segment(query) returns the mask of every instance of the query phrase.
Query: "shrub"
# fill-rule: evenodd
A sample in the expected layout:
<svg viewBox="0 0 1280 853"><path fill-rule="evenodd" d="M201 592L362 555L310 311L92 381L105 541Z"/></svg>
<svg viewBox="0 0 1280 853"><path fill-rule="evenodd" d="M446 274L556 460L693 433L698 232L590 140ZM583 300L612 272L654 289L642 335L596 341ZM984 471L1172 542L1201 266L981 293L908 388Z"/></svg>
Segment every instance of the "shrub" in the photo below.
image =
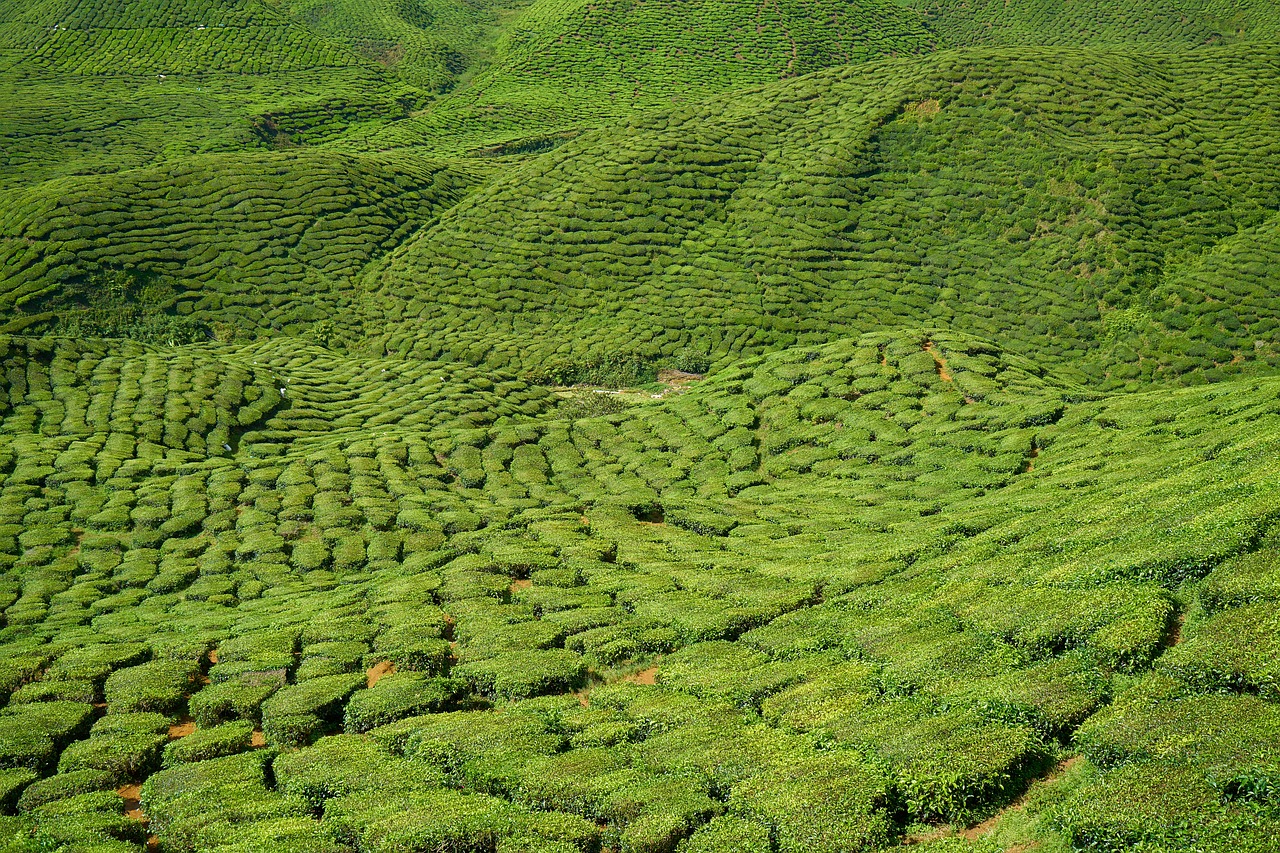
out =
<svg viewBox="0 0 1280 853"><path fill-rule="evenodd" d="M769 826L758 822L744 819L735 815L721 815L699 829L679 848L681 853L763 853L772 849Z"/></svg>
<svg viewBox="0 0 1280 853"><path fill-rule="evenodd" d="M319 811L329 799L362 792L377 792L385 795L440 787L444 778L438 770L427 765L394 757L384 751L373 741L361 736L344 734L322 738L308 747L279 756L273 764L278 790L284 793L303 797Z"/></svg>
<svg viewBox="0 0 1280 853"><path fill-rule="evenodd" d="M165 746L162 761L163 767L171 767L177 764L223 757L242 752L250 748L254 727L249 721L235 721L207 728L198 728L193 732Z"/></svg>
<svg viewBox="0 0 1280 853"><path fill-rule="evenodd" d="M58 773L66 773L88 770L106 773L115 785L139 780L159 766L161 751L168 740L167 734L138 733L99 735L72 744L64 750L58 763Z"/></svg>
<svg viewBox="0 0 1280 853"><path fill-rule="evenodd" d="M148 648L142 643L109 643L90 645L63 653L45 672L45 679L53 681L88 681L100 685L113 670L138 664L148 656Z"/></svg>
<svg viewBox="0 0 1280 853"><path fill-rule="evenodd" d="M335 830L356 840L360 849L372 853L392 853L403 850L478 851L494 849L500 839L512 833L520 812L504 801L478 794L466 794L448 790L436 790L387 796L377 792L365 792L330 801L326 809L326 820L333 822Z"/></svg>
<svg viewBox="0 0 1280 853"><path fill-rule="evenodd" d="M258 750L238 755L184 764L155 773L142 785L141 804L150 819L150 829L165 838L166 847L188 851L226 840L237 829L263 822L292 818L313 819L309 802L299 797L283 795L266 788L267 767L273 756L271 750Z"/></svg>
<svg viewBox="0 0 1280 853"><path fill-rule="evenodd" d="M116 713L153 711L163 713L172 713L180 708L198 670L188 661L158 660L145 664L119 670L107 678L104 689L104 695L110 709Z"/></svg>
<svg viewBox="0 0 1280 853"><path fill-rule="evenodd" d="M60 844L76 850L91 850L97 845L108 845L112 842L128 842L135 846L145 843L146 826L121 814L121 798L113 791L81 794L41 805L28 814L35 819L40 840L56 849Z"/></svg>
<svg viewBox="0 0 1280 853"><path fill-rule="evenodd" d="M345 729L350 732L362 732L403 718L442 711L466 692L466 682L456 679L432 678L413 672L385 675L371 688L355 692L347 704L344 720Z"/></svg>
<svg viewBox="0 0 1280 853"><path fill-rule="evenodd" d="M538 651L504 653L485 660L468 663L455 668L454 675L471 683L476 691L492 698L512 700L572 690L582 683L586 675L586 666L581 656L563 649L550 649Z"/></svg>
<svg viewBox="0 0 1280 853"><path fill-rule="evenodd" d="M888 844L892 826L887 810L890 788L888 780L851 752L827 755L798 757L793 762L734 786L729 806L738 815L770 827L780 853L820 853L871 848Z"/></svg>
<svg viewBox="0 0 1280 853"><path fill-rule="evenodd" d="M29 722L13 717L0 717L0 767L9 770L22 767L39 772L51 764L58 753L58 748L50 736L32 726Z"/></svg>
<svg viewBox="0 0 1280 853"><path fill-rule="evenodd" d="M92 792L107 790L113 786L114 779L111 773L99 770L79 770L66 773L60 773L30 784L23 792L17 803L18 810L27 812L54 801Z"/></svg>
<svg viewBox="0 0 1280 853"><path fill-rule="evenodd" d="M382 657L394 664L397 670L411 670L433 675L444 674L451 660L452 649L448 641L430 636L425 636L421 628L412 624L385 629L374 641L374 650Z"/></svg>
<svg viewBox="0 0 1280 853"><path fill-rule="evenodd" d="M342 706L355 691L364 685L365 679L362 673L319 677L282 688L262 704L263 731L269 742L290 746L304 745L327 726L335 725L340 721Z"/></svg>
<svg viewBox="0 0 1280 853"><path fill-rule="evenodd" d="M19 806L20 798L25 795L31 784L37 781L40 777L33 769L23 767L0 770L0 811L11 813Z"/></svg>

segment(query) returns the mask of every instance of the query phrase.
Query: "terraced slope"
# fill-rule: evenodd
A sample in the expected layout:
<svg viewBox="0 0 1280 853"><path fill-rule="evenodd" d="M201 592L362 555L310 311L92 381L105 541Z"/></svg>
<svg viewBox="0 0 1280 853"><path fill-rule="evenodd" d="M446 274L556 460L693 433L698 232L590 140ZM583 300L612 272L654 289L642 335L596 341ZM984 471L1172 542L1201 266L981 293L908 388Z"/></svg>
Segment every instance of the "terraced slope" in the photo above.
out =
<svg viewBox="0 0 1280 853"><path fill-rule="evenodd" d="M869 853L910 846L934 853L1271 852L1280 829L1279 603L1280 599L1280 311L1273 272L1280 260L1280 12L1266 1L702 0L0 0L0 848L9 853Z"/></svg>
<svg viewBox="0 0 1280 853"><path fill-rule="evenodd" d="M276 2L272 5L312 31L344 44L357 53L382 65L402 79L432 91L445 91L465 82L478 66L486 62L501 26L526 4L522 2L432 2L425 0L335 3L301 0L293 2Z"/></svg>
<svg viewBox="0 0 1280 853"><path fill-rule="evenodd" d="M629 115L868 58L927 50L932 40L918 14L886 0L756 3L739 0L704 0L698 3L535 0L505 30L494 46L491 65L477 74L466 89L439 101L420 114L374 135L367 145L421 144L440 151L492 150L502 153L551 147L563 137Z"/></svg>
<svg viewBox="0 0 1280 853"><path fill-rule="evenodd" d="M7 107L0 117L0 187L27 186L49 178L134 168L201 152L323 140L356 122L403 116L423 95L386 76L383 68L338 44L314 35L254 0L145 0L141 2L50 0L0 3L0 98Z"/></svg>
<svg viewBox="0 0 1280 853"><path fill-rule="evenodd" d="M281 331L327 341L338 328L358 336L351 281L373 257L395 246L420 225L458 201L477 177L457 167L390 156L343 156L314 150L283 153L204 155L146 169L130 170L91 179L65 177L5 197L0 235L0 276L7 284L1 302L8 331L46 329L92 335L130 334L157 340L223 338Z"/></svg>
<svg viewBox="0 0 1280 853"><path fill-rule="evenodd" d="M1260 850L1274 822L1238 782L1269 771L1268 634L1239 591L1267 599L1279 500L1272 477L1280 390L1273 380L1104 398L1054 380L1035 365L968 336L924 329L788 350L731 367L682 395L597 418L562 419L535 390L508 379L492 387L468 368L356 362L281 343L186 352L6 338L0 543L5 565L0 773L14 816L0 818L8 837L47 849L139 850L149 832L168 850L382 851L502 845L498 849L758 849L767 837L788 851L874 849L926 830L944 850L964 842L942 835L1007 803L1074 739L1094 767L1059 801L1036 812L1043 841L1121 845L1140 839ZM1150 745L1170 719L1192 733L1171 746ZM119 810L138 782L147 828ZM1171 803L1163 786L1174 778L1188 794ZM1246 757L1229 746L1242 736L1257 745Z"/></svg>
<svg viewBox="0 0 1280 853"><path fill-rule="evenodd" d="M1075 46L1131 44L1196 47L1245 41L1275 42L1280 20L1273 5L1255 0L1228 3L1223 0L1181 0L1151 3L1134 0L1073 0L1067 4L1037 0L1007 4L999 0L915 0L910 5L924 14L927 25L942 45L951 47L982 45L1070 45Z"/></svg>
<svg viewBox="0 0 1280 853"><path fill-rule="evenodd" d="M738 354L885 326L930 322L998 337L1020 352L1105 385L1139 377L1195 381L1276 364L1263 315L1207 307L1188 316L1188 288L1171 282L1183 259L1212 256L1212 289L1241 288L1253 305L1268 298L1260 281L1247 275L1252 228L1266 234L1278 204L1276 127L1265 109L1280 84L1273 50L1247 47L1170 57L1097 51L966 51L915 60L847 67L745 95L633 120L617 130L587 135L519 168L458 205L367 278L371 309L397 325L380 343L389 351L518 366L537 375L571 379L595 363L631 358L658 363L691 346L714 364Z"/></svg>

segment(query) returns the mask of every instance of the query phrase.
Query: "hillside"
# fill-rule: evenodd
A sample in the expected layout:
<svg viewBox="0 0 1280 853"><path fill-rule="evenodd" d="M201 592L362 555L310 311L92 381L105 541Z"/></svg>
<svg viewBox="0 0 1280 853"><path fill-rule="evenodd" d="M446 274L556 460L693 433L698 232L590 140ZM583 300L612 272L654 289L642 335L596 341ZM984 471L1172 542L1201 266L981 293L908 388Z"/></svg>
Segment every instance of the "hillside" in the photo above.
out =
<svg viewBox="0 0 1280 853"><path fill-rule="evenodd" d="M1262 0L874 0L744 3L739 0L0 0L0 718L0 847L7 853L863 853L911 848L931 853L1271 853L1279 829L1280 653L1280 295L1280 11Z"/></svg>
<svg viewBox="0 0 1280 853"><path fill-rule="evenodd" d="M177 850L229 849L274 838L294 849L390 850L492 832L516 849L556 849L554 838L635 848L691 834L687 849L720 849L776 834L783 849L852 850L899 840L919 821L965 823L989 814L1052 764L1072 737L1098 766L1040 817L1064 839L1127 843L1165 825L1202 825L1236 846L1274 830L1242 800L1221 804L1211 786L1241 760L1230 751L1244 731L1267 726L1268 665L1237 626L1270 597L1271 525L1280 509L1273 473L1280 386L1271 381L1099 400L982 341L930 330L783 351L727 371L680 396L602 417L567 419L513 381L496 387L462 367L359 364L288 346L165 351L8 340L5 422L6 674L6 784L26 789L10 830L34 826L39 839L138 838L97 793L159 767L141 791L152 829ZM1150 754L1145 744L1167 725L1193 727L1207 714L1234 721ZM1182 774L1194 797L1170 806L1159 791L1166 772ZM165 746L164 726L185 707L201 728ZM50 740L14 737L30 719L59 720ZM1218 695L1219 684L1262 685L1263 697ZM381 660L396 671L367 688L364 670ZM102 697L111 711L88 732L90 702ZM389 382L417 404L400 410L379 384ZM345 733L293 751L338 724ZM633 683L650 660L656 686ZM256 729L269 747L246 752Z"/></svg>
<svg viewBox="0 0 1280 853"><path fill-rule="evenodd" d="M839 331L934 322L999 338L1021 353L1110 387L1132 378L1193 379L1276 364L1263 316L1276 317L1273 306L1246 318L1209 306L1190 317L1165 268L1212 258L1195 290L1234 291L1251 302L1269 299L1266 286L1247 273L1277 207L1277 124L1266 110L1280 83L1273 51L1249 47L1165 59L1092 50L970 51L840 69L728 99L634 120L623 128L583 136L495 181L457 206L370 276L371 304L393 321L386 348L529 368L560 358L575 366L624 356L659 361L691 346L713 362L765 348L824 340ZM1138 316L1146 338L1133 335Z"/></svg>

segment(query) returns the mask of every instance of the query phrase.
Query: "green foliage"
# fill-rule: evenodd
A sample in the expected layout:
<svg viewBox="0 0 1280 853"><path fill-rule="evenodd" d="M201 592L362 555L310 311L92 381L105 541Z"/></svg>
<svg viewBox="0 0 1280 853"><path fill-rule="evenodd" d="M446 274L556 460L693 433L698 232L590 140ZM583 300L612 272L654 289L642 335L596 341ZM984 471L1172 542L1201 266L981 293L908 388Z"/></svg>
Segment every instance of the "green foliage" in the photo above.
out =
<svg viewBox="0 0 1280 853"><path fill-rule="evenodd" d="M82 794L105 790L111 788L114 781L112 774L102 770L87 769L60 773L32 782L26 786L16 804L19 812L28 812L50 803Z"/></svg>
<svg viewBox="0 0 1280 853"><path fill-rule="evenodd" d="M0 505L0 811L5 849L137 853L151 832L169 853L436 851L854 851L923 838L930 849L1272 850L1280 776L1276 691L1280 416L1274 273L1280 255L1275 4L1248 2L887 2L316 0L0 3ZM124 814L119 788L140 783L147 826Z"/></svg>
<svg viewBox="0 0 1280 853"><path fill-rule="evenodd" d="M358 736L345 734L323 738L307 748L282 755L272 763L278 788L282 793L303 796L317 809L323 808L328 800L359 793L381 793L386 795L436 788L442 780L440 773L429 766L392 757L381 749L374 741Z"/></svg>
<svg viewBox="0 0 1280 853"><path fill-rule="evenodd" d="M252 723L241 720L207 728L198 728L193 732L177 740L170 742L164 749L162 763L166 768L185 762L200 761L232 755L249 749L254 728Z"/></svg>
<svg viewBox="0 0 1280 853"><path fill-rule="evenodd" d="M371 688L353 694L345 709L344 731L358 733L408 717L441 711L465 693L465 684L455 679L431 678L412 672L385 675Z"/></svg>

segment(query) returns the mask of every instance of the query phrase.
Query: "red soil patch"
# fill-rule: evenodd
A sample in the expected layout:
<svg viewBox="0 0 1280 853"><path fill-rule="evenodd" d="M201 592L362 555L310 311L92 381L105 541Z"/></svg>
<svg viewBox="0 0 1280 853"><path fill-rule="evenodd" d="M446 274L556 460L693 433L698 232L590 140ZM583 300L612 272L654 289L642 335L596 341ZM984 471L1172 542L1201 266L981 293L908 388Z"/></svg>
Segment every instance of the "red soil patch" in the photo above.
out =
<svg viewBox="0 0 1280 853"><path fill-rule="evenodd" d="M937 374L942 381L947 382L952 382L953 378L948 370L946 361L938 352L932 341L926 341L923 345L923 350L931 355L934 361Z"/></svg>
<svg viewBox="0 0 1280 853"><path fill-rule="evenodd" d="M208 655L208 659L211 665L216 665L219 661L218 651L215 649L209 651Z"/></svg>
<svg viewBox="0 0 1280 853"><path fill-rule="evenodd" d="M625 676L619 681L643 685L655 685L659 667L655 665L644 670L630 675Z"/></svg>
<svg viewBox="0 0 1280 853"><path fill-rule="evenodd" d="M369 668L366 673L367 677L367 686L370 688L374 687L379 680L386 675L391 674L395 672L394 664L388 661L384 661Z"/></svg>
<svg viewBox="0 0 1280 853"><path fill-rule="evenodd" d="M188 736L194 732L196 728L196 723L192 717L184 715L178 722L170 725L168 735L170 739L176 739Z"/></svg>
<svg viewBox="0 0 1280 853"><path fill-rule="evenodd" d="M531 580L525 579L517 579L512 582L510 586L510 591L513 593L517 591L530 588L532 584Z"/></svg>
<svg viewBox="0 0 1280 853"><path fill-rule="evenodd" d="M145 823L149 819L140 808L140 784L127 784L116 789L116 793L122 797L125 817Z"/></svg>
<svg viewBox="0 0 1280 853"><path fill-rule="evenodd" d="M1039 457L1040 451L1039 447L1034 444L1032 444L1028 457L1024 473L1031 473L1034 469L1034 460Z"/></svg>
<svg viewBox="0 0 1280 853"><path fill-rule="evenodd" d="M1169 632L1168 645L1171 647L1179 645L1182 641L1182 634L1187 614L1183 611L1178 613Z"/></svg>
<svg viewBox="0 0 1280 853"><path fill-rule="evenodd" d="M250 744L251 748L262 748L266 746L265 735L261 729L256 729L252 732Z"/></svg>

